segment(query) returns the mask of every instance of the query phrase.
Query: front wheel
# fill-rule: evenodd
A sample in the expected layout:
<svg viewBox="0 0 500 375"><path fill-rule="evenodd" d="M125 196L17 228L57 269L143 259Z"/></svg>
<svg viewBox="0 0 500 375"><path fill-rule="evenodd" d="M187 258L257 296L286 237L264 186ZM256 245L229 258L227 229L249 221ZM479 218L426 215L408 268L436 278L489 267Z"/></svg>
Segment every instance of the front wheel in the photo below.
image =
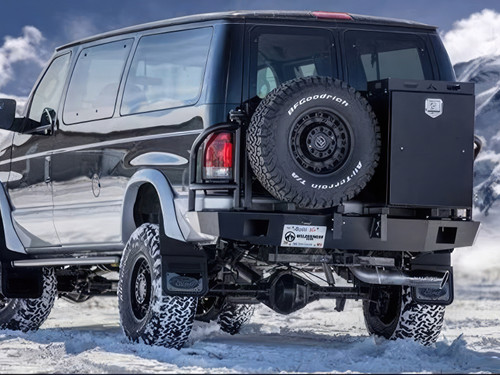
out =
<svg viewBox="0 0 500 375"><path fill-rule="evenodd" d="M369 300L363 302L363 310L366 326L370 334L382 336L388 339L412 339L424 345L429 345L436 342L441 331L444 319L445 307L440 305L435 305L421 304L414 301L411 295L411 288L407 286L399 287L378 287L373 289Z"/></svg>
<svg viewBox="0 0 500 375"><path fill-rule="evenodd" d="M133 233L124 250L120 265L120 272L118 292L120 318L122 327L127 337L132 341L137 342L141 339L147 344L180 349L187 340L192 328L197 306L197 298L192 297L167 296L162 294L161 271L161 261L158 225L150 224L143 224Z"/></svg>

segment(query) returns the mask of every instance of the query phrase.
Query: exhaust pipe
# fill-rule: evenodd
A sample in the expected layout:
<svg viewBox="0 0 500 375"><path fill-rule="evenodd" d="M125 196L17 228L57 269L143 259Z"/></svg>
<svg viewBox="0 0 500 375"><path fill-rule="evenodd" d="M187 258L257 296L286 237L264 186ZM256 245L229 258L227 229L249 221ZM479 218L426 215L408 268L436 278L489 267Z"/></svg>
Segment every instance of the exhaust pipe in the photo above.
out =
<svg viewBox="0 0 500 375"><path fill-rule="evenodd" d="M449 270L443 273L439 272L435 272L422 274L409 273L399 270L385 270L378 268L369 268L356 266L354 267L348 267L357 279L368 284L389 285L401 285L416 287L422 287L436 289L442 289L447 283L449 276Z"/></svg>

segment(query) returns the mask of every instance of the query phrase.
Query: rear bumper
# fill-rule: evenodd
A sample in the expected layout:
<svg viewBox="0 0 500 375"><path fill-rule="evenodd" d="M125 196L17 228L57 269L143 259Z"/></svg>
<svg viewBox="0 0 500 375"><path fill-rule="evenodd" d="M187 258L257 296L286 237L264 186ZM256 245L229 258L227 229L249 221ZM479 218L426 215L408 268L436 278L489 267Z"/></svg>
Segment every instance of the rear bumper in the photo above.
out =
<svg viewBox="0 0 500 375"><path fill-rule="evenodd" d="M280 246L285 224L326 226L327 230L324 247L332 249L353 250L378 250L424 252L470 246L474 243L480 223L472 221L432 220L401 218L393 218L382 215L351 216L339 214L329 215L315 215L253 212L233 212L191 212L187 214L192 223L196 222L200 232L206 234L230 240L241 241L257 245Z"/></svg>

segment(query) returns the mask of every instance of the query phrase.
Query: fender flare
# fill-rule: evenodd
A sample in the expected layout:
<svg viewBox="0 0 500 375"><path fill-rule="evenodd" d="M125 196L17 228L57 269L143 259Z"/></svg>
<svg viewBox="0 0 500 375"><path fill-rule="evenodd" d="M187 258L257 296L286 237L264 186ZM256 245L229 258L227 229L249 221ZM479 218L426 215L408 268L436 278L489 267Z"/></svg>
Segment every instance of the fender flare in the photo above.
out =
<svg viewBox="0 0 500 375"><path fill-rule="evenodd" d="M13 223L11 213L11 207L3 184L0 184L1 187L0 192L0 211L2 222L5 240L5 244L7 249L14 252L22 254L27 254L25 249L16 232Z"/></svg>
<svg viewBox="0 0 500 375"><path fill-rule="evenodd" d="M174 203L175 193L167 179L160 171L153 169L141 169L132 176L127 185L122 206L122 239L123 243L127 242L133 232L136 228L133 212L139 188L146 183L151 184L155 189L159 198L162 213L164 220L164 233L169 237L184 242L186 241L179 226L178 220Z"/></svg>

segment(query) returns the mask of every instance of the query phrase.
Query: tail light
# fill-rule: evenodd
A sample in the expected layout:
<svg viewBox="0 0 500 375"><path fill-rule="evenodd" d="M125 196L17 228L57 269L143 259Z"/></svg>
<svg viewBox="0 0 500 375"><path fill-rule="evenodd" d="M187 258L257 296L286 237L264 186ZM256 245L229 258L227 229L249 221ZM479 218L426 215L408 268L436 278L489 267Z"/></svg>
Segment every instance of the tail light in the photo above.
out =
<svg viewBox="0 0 500 375"><path fill-rule="evenodd" d="M234 157L233 152L233 137L232 133L225 132L221 132L212 135L205 143L204 154L204 158L203 179L223 179L225 180L233 178L233 161Z"/></svg>

